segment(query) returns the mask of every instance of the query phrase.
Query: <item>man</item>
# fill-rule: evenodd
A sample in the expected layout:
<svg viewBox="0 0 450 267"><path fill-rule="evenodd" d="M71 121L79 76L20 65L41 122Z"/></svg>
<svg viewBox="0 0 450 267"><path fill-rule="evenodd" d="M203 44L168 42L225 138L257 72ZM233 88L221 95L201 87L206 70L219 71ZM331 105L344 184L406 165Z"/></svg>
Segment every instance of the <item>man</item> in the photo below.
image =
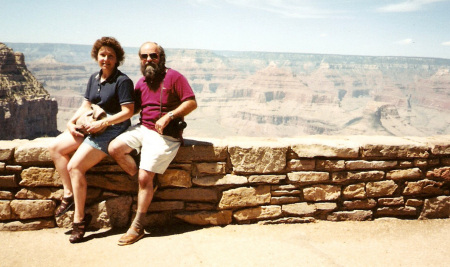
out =
<svg viewBox="0 0 450 267"><path fill-rule="evenodd" d="M176 155L182 140L181 133L177 136L162 135L164 129L173 119L183 118L195 109L197 105L193 91L185 77L178 72L165 66L165 53L163 48L154 42L146 42L140 47L139 54L141 62L141 71L143 76L137 83L135 87L136 100L135 107L140 108L140 123L132 127L112 141L109 146L109 153L129 176L137 177L139 185L137 213L128 231L118 241L118 245L126 245L134 243L144 236L144 222L147 211L153 197L153 182L156 173L163 174ZM134 159L129 153L141 152L141 160L138 168Z"/></svg>

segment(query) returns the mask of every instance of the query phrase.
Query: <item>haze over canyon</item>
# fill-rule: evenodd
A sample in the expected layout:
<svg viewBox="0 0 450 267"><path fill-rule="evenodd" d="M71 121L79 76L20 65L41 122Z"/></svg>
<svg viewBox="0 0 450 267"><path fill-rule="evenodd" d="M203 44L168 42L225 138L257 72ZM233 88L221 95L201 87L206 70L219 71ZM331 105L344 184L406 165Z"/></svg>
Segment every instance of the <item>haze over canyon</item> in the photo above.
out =
<svg viewBox="0 0 450 267"><path fill-rule="evenodd" d="M388 57L256 52L240 52L178 49L166 49L167 65L185 75L196 93L199 108L186 118L188 126L185 132L185 137L209 137L222 138L234 136L269 137L290 137L319 134L328 135L373 135L422 136L450 134L450 59L428 58ZM27 68L58 103L57 129L63 131L67 121L81 104L89 75L98 70L98 65L90 56L91 45L5 43L9 47L24 54ZM126 58L124 65L119 68L136 83L140 76L138 48L125 48Z"/></svg>

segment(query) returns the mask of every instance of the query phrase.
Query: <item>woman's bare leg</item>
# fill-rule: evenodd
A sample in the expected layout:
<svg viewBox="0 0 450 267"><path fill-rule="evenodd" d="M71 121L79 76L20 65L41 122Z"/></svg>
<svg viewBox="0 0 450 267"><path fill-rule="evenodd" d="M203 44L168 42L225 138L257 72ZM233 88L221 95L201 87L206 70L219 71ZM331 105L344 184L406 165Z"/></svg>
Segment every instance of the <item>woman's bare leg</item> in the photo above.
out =
<svg viewBox="0 0 450 267"><path fill-rule="evenodd" d="M70 176L67 167L70 160L70 154L77 150L83 141L83 137L75 137L71 135L67 130L54 139L54 140L49 146L48 148L56 169L61 179L63 185L64 193L64 197L69 197L73 195L73 191Z"/></svg>
<svg viewBox="0 0 450 267"><path fill-rule="evenodd" d="M85 213L85 205L87 189L87 183L85 173L91 168L101 161L107 154L86 144L82 144L77 150L70 161L68 165L68 171L70 174L71 181L73 189L75 205L74 223L78 223L82 221L84 217Z"/></svg>

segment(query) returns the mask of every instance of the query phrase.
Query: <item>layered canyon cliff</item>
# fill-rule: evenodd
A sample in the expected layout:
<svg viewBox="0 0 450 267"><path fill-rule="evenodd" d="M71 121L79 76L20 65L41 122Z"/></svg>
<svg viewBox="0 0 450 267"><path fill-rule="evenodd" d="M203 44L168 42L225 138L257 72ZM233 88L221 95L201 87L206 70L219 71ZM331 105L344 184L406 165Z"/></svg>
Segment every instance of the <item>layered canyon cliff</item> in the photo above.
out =
<svg viewBox="0 0 450 267"><path fill-rule="evenodd" d="M0 140L25 139L32 139L43 136L54 136L58 133L57 128L57 114L58 110L57 101L50 98L49 94L44 88L41 82L36 79L26 67L24 54L15 51L4 44L0 42Z"/></svg>
<svg viewBox="0 0 450 267"><path fill-rule="evenodd" d="M199 108L187 117L188 126L185 136L206 137L249 136L276 137L290 137L315 134L338 135L365 135L424 136L450 133L450 73L450 59L307 54L289 53L241 52L177 49L166 49L168 66L179 71L187 77L196 94ZM29 69L59 103L58 129L63 130L68 119L80 105L89 75L99 68L90 57L90 46L53 44L8 44L16 50L21 51L29 58ZM136 82L140 76L137 48L126 48L126 61L120 69Z"/></svg>

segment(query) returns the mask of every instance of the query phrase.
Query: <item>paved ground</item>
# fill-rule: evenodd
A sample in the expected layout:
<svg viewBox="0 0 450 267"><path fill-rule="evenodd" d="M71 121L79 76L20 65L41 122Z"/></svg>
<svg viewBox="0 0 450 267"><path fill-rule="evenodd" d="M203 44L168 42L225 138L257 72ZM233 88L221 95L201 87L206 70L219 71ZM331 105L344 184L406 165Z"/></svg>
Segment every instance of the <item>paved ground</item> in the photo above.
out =
<svg viewBox="0 0 450 267"><path fill-rule="evenodd" d="M0 266L135 266L293 266L450 266L450 219L442 220L417 221L383 220L368 222L340 222L336 223L323 221L307 224L283 225L232 225L224 227L198 228L187 227L167 230L154 230L138 242L129 246L121 247L115 244L123 232L108 230L91 231L86 234L86 241L79 244L69 244L69 233L67 229L52 229L23 232L0 232Z"/></svg>

